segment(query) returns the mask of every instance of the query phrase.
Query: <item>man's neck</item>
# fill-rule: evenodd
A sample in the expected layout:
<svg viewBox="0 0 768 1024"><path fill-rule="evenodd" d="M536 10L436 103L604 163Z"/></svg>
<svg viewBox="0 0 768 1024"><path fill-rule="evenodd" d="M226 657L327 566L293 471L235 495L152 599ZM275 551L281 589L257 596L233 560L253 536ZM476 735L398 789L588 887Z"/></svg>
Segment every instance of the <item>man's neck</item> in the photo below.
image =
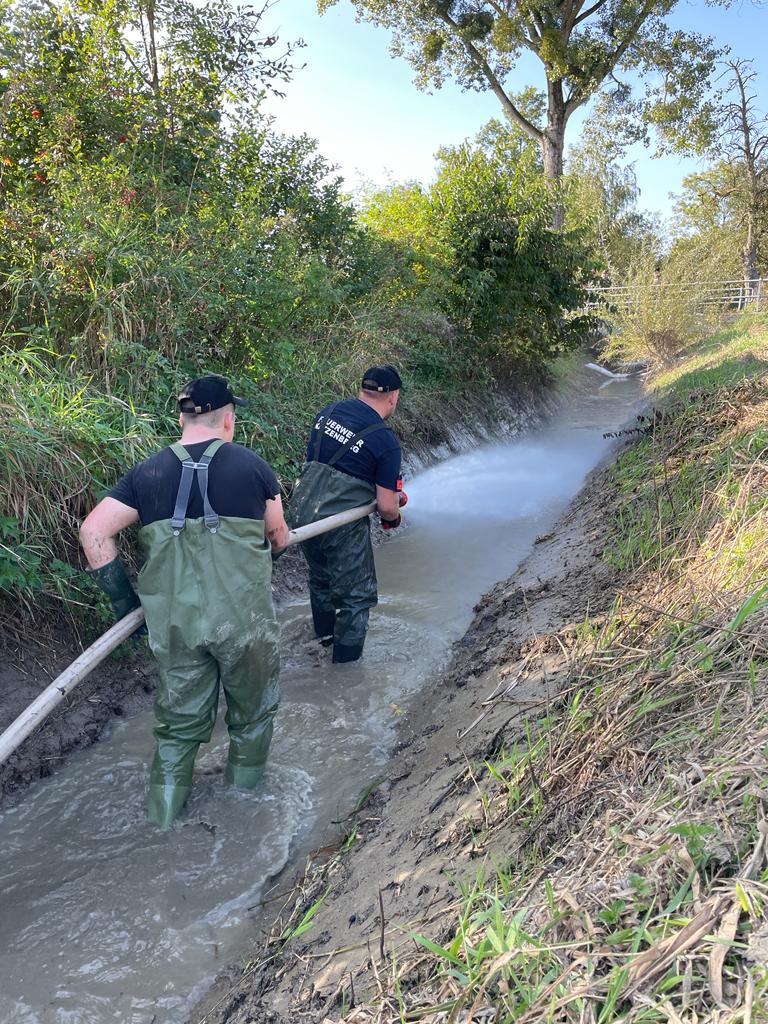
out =
<svg viewBox="0 0 768 1024"><path fill-rule="evenodd" d="M371 408L383 419L385 419L385 410L380 407L380 403L364 394L358 394L357 399L365 404L370 408Z"/></svg>
<svg viewBox="0 0 768 1024"><path fill-rule="evenodd" d="M218 439L226 440L222 432L214 428L202 426L188 426L183 431L180 440L181 445L194 444L206 441L212 441Z"/></svg>

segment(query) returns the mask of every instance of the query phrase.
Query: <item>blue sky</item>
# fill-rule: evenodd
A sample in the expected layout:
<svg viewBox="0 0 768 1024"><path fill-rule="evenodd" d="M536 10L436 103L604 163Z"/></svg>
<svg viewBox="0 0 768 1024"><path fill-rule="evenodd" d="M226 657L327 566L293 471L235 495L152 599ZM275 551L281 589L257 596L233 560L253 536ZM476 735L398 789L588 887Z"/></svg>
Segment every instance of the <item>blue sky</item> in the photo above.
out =
<svg viewBox="0 0 768 1024"><path fill-rule="evenodd" d="M390 33L365 23L356 23L350 0L341 0L321 18L317 13L315 0L279 0L265 17L264 28L276 28L283 40L303 38L307 45L297 56L307 66L296 72L284 98L269 99L267 106L279 130L292 134L306 133L318 140L320 152L338 167L351 190L363 183L385 184L389 181L419 180L429 183L434 173L434 152L442 145L458 143L474 135L489 118L501 116L498 101L489 93L466 93L450 83L430 96L413 86L411 68L404 60L389 56ZM738 2L728 9L700 1L680 3L669 20L675 25L714 36L720 45L729 45L733 57L755 58L755 67L761 71L760 40L767 36L768 11L757 3ZM695 160L672 157L660 158L638 146L630 152L641 191L640 206L667 216L672 208L668 193L678 191L684 175L699 166ZM515 91L529 84L543 85L538 63L531 55L520 64L519 74L507 84ZM767 78L764 73L758 84L762 110L768 109ZM576 114L569 125L568 142L577 141L581 121Z"/></svg>

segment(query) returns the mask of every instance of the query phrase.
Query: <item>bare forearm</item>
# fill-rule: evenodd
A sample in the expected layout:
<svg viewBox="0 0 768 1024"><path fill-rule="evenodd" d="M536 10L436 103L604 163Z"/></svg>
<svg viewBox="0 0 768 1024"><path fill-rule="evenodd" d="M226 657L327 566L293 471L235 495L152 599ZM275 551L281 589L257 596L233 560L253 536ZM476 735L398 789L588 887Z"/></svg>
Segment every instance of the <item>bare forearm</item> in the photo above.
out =
<svg viewBox="0 0 768 1024"><path fill-rule="evenodd" d="M387 520L393 521L397 519L399 515L399 498L397 492L379 487L377 490L377 511L381 517Z"/></svg>
<svg viewBox="0 0 768 1024"><path fill-rule="evenodd" d="M289 537L289 529L285 520L280 495L276 495L274 499L267 500L265 511L265 531L274 551L279 551L286 547Z"/></svg>
<svg viewBox="0 0 768 1024"><path fill-rule="evenodd" d="M274 550L281 550L286 547L289 537L289 530L287 525L283 520L283 523L268 531L268 537Z"/></svg>
<svg viewBox="0 0 768 1024"><path fill-rule="evenodd" d="M108 496L94 508L80 527L80 541L90 568L98 569L112 562L118 555L116 537L120 531L138 520L138 514L136 510Z"/></svg>
<svg viewBox="0 0 768 1024"><path fill-rule="evenodd" d="M84 524L80 534L80 541L90 569L100 568L112 562L118 555L117 545L114 537L108 537L88 530Z"/></svg>

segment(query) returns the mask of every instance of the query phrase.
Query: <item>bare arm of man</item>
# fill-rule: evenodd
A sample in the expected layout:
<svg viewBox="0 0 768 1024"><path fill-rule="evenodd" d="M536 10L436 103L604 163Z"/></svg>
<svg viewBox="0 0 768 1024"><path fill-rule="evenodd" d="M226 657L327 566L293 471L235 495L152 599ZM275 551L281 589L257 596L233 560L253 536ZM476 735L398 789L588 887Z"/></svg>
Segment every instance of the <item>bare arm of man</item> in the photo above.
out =
<svg viewBox="0 0 768 1024"><path fill-rule="evenodd" d="M90 513L80 528L80 540L90 568L95 569L103 567L113 561L117 556L117 546L114 538L121 530L138 521L138 511L111 497L105 497Z"/></svg>
<svg viewBox="0 0 768 1024"><path fill-rule="evenodd" d="M279 551L286 547L289 537L289 529L285 520L281 497L278 493L273 499L267 500L264 513L265 531L271 543L273 551Z"/></svg>
<svg viewBox="0 0 768 1024"><path fill-rule="evenodd" d="M381 486L377 485L376 489L377 495L377 511L382 518L389 521L393 521L397 520L400 514L399 497L398 492Z"/></svg>

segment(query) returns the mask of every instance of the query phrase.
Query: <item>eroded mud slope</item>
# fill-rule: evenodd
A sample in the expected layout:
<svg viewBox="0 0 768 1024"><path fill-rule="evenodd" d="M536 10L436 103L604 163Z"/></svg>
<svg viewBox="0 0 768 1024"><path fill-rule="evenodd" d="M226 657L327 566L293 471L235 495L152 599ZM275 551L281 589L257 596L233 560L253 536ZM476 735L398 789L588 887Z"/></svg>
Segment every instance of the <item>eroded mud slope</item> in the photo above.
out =
<svg viewBox="0 0 768 1024"><path fill-rule="evenodd" d="M134 713L151 702L155 680L153 667L143 644L131 642L91 674L18 749L0 769L0 800L16 798L27 783L52 774L71 751L90 745L104 733L116 717ZM30 705L47 685L82 652L69 637L52 637L36 641L26 637L15 641L8 637L2 644L2 666L0 670L0 732Z"/></svg>

